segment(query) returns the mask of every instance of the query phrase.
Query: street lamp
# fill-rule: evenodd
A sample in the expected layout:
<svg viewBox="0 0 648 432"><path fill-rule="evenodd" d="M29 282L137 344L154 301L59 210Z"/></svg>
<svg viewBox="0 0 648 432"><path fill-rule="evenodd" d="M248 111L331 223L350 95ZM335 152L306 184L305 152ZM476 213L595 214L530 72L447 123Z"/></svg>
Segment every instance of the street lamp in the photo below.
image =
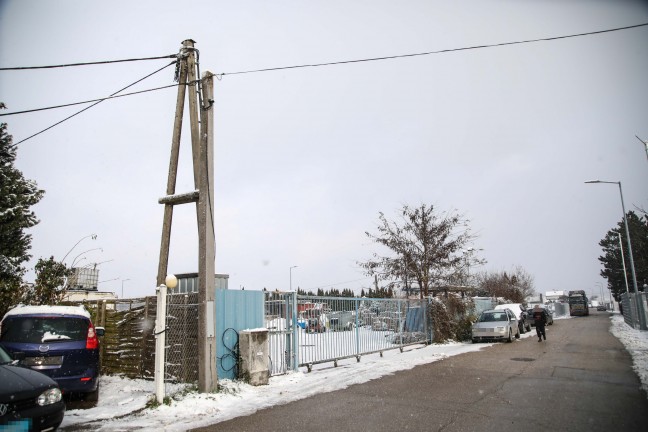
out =
<svg viewBox="0 0 648 432"><path fill-rule="evenodd" d="M290 290L292 293L292 270L293 268L297 268L299 266L291 266L289 270L290 270L290 283L289 288L290 286Z"/></svg>
<svg viewBox="0 0 648 432"><path fill-rule="evenodd" d="M77 263L77 259L83 255L89 252L97 250L101 250L103 253L103 249L101 248L94 248L85 251L79 254L74 258L70 267L73 268L76 263Z"/></svg>
<svg viewBox="0 0 648 432"><path fill-rule="evenodd" d="M175 275L171 274L166 276L164 284L159 285L156 290L157 292L157 306L155 332L156 343L155 366L155 376L154 374L156 393L156 399L158 403L162 404L165 396L164 382L165 368L165 352L166 312L166 304L167 288L172 290L177 286L178 281Z"/></svg>
<svg viewBox="0 0 648 432"><path fill-rule="evenodd" d="M92 235L85 236L83 237L75 243L75 245L67 252L63 258L62 257L61 263L63 263L65 259L74 248L83 240L91 237L94 241L97 237L97 235L95 234L90 234Z"/></svg>
<svg viewBox="0 0 648 432"><path fill-rule="evenodd" d="M124 296L124 282L131 280L129 279L122 279L121 288L121 297L123 300Z"/></svg>
<svg viewBox="0 0 648 432"><path fill-rule="evenodd" d="M466 285L469 286L470 280L470 258L474 252L479 252L485 250L483 248L479 248L469 247L469 248L461 250L463 259L466 266L467 273L466 276Z"/></svg>
<svg viewBox="0 0 648 432"><path fill-rule="evenodd" d="M636 137L643 145L645 147L646 153L647 159L648 157L648 141L644 141L636 135L635 135Z"/></svg>
<svg viewBox="0 0 648 432"><path fill-rule="evenodd" d="M593 180L591 181L586 181L585 184L617 184L619 187L625 229L629 252L630 263L632 275L633 288L635 296L635 302L637 306L637 312L639 319L640 330L647 330L644 316L643 315L643 308L642 301L638 293L635 268L630 235L626 214L622 191L622 186L620 181L615 182L609 181Z"/></svg>
<svg viewBox="0 0 648 432"><path fill-rule="evenodd" d="M621 235L622 234L618 233L617 234L619 241L620 249L622 260L623 270L625 281L626 288L626 292L629 293L629 287L628 283L626 266L625 261L623 247L622 242Z"/></svg>

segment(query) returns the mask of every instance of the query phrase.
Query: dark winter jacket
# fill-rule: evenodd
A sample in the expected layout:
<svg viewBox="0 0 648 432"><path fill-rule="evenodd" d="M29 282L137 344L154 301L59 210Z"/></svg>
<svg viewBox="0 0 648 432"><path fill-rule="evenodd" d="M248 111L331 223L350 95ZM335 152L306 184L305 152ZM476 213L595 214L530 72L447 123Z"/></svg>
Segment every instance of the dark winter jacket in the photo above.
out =
<svg viewBox="0 0 648 432"><path fill-rule="evenodd" d="M533 315L536 327L538 325L545 325L547 321L547 315L545 310L541 308L534 308L533 311Z"/></svg>

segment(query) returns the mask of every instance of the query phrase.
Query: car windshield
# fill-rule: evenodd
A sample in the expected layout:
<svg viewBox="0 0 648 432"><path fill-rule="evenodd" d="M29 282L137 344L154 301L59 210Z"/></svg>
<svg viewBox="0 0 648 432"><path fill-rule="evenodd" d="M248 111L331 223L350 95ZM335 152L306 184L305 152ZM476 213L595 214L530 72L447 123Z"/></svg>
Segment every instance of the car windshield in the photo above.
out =
<svg viewBox="0 0 648 432"><path fill-rule="evenodd" d="M486 312L481 314L479 320L479 322L490 322L507 321L507 317L506 313L502 311L503 312Z"/></svg>
<svg viewBox="0 0 648 432"><path fill-rule="evenodd" d="M81 317L43 316L9 316L3 322L0 337L0 341L7 342L30 343L60 342L85 340L87 338L88 326L88 321Z"/></svg>

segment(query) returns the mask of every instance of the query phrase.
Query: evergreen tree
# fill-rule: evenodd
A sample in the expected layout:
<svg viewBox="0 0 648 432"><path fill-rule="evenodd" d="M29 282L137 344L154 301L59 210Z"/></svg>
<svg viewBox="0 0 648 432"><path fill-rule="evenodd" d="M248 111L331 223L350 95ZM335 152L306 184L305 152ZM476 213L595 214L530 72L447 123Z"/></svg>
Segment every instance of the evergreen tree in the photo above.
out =
<svg viewBox="0 0 648 432"><path fill-rule="evenodd" d="M41 200L44 192L38 188L35 182L25 179L21 171L15 168L15 164L17 149L12 143L12 137L7 132L7 123L0 123L0 319L8 309L18 303L21 299L25 290L22 280L25 270L24 265L31 257L28 253L31 246L31 235L24 232L39 222L31 208ZM0 103L0 109L5 108L4 104Z"/></svg>
<svg viewBox="0 0 648 432"><path fill-rule="evenodd" d="M54 305L60 303L65 293L65 284L68 277L72 275L73 271L64 264L54 260L53 256L46 260L41 257L35 267L36 278L34 286L28 297L27 301L31 304L39 305L44 304Z"/></svg>
<svg viewBox="0 0 648 432"><path fill-rule="evenodd" d="M634 288L632 278L627 240L623 218L615 228L608 231L605 237L599 242L604 254L598 258L604 267L599 274L608 280L608 286L616 300L620 300L620 295L626 291L626 276L627 274L628 291L633 292ZM643 285L648 283L648 217L645 213L641 218L634 211L629 211L626 216L631 240L635 270L637 278L637 286L639 291L644 291ZM623 257L621 251L619 236L623 245ZM624 273L624 259L626 272Z"/></svg>

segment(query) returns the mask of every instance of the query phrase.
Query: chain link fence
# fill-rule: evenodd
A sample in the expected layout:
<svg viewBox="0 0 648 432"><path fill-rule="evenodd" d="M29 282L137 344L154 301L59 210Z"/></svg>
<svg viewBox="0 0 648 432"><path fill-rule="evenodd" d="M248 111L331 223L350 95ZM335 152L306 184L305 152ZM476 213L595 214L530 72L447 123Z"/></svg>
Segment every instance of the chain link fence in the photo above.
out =
<svg viewBox="0 0 648 432"><path fill-rule="evenodd" d="M105 334L101 341L101 374L121 375L131 378L153 379L155 368L155 327L157 299L152 296L143 298L85 301L72 303L84 305L91 315L94 326L105 327ZM166 366L165 382L198 383L198 293L168 295L167 300Z"/></svg>

